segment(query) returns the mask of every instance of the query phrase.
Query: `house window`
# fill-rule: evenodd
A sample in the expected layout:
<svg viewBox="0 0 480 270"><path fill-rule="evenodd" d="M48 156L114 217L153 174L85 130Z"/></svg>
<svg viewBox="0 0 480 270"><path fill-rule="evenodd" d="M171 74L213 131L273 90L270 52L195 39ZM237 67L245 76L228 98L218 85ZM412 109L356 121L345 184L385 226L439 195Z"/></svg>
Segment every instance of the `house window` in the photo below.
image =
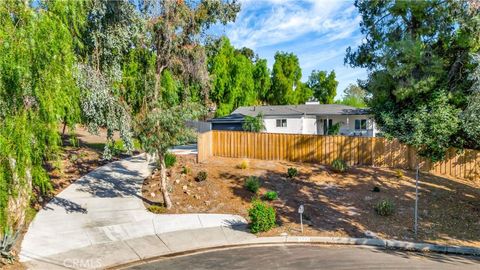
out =
<svg viewBox="0 0 480 270"><path fill-rule="evenodd" d="M276 127L287 127L287 119L276 119Z"/></svg>
<svg viewBox="0 0 480 270"><path fill-rule="evenodd" d="M365 119L359 119L355 120L355 129L358 130L363 130L367 129L367 120Z"/></svg>

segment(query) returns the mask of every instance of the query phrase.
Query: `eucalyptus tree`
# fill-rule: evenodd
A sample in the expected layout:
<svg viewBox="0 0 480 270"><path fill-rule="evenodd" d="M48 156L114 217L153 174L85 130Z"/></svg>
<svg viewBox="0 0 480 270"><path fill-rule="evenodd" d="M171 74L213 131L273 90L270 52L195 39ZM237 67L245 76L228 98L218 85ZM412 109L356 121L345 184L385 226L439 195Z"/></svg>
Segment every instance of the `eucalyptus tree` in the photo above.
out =
<svg viewBox="0 0 480 270"><path fill-rule="evenodd" d="M161 190L166 208L171 208L172 204L168 193L168 189L164 157L170 147L188 141L190 133L183 120L198 116L198 107L190 103L189 88L184 86L195 85L201 89L203 98L208 98L209 86L209 79L204 48L201 43L201 38L206 36L205 32L209 27L218 22L225 24L234 20L239 9L239 5L234 1L209 0L195 1L183 1L159 0L157 1L145 1L140 4L140 8L147 20L148 32L152 39L151 46L156 58L155 67L155 77L153 87L147 89L147 101L141 109L136 118L136 131L144 149L149 153L157 157L161 178ZM167 69L171 71L173 76L179 79L183 85L180 95L182 99L177 106L166 102L161 90L162 86L162 77Z"/></svg>

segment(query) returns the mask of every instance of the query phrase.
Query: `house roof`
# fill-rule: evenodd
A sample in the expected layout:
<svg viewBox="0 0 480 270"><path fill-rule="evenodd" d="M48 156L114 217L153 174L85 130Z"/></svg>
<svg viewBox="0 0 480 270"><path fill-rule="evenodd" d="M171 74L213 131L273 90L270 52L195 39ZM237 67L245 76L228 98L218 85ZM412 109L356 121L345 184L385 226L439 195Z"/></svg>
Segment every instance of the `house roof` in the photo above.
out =
<svg viewBox="0 0 480 270"><path fill-rule="evenodd" d="M216 123L227 122L229 123L234 122L243 122L244 116L257 116L260 112L265 116L290 116L313 115L365 115L369 114L368 109L359 109L351 106L336 104L305 104L301 105L286 105L264 106L257 106L239 107L231 114L224 117L212 119L211 121Z"/></svg>
<svg viewBox="0 0 480 270"><path fill-rule="evenodd" d="M235 110L232 114L238 114L251 116L255 116L261 113L265 116L278 116L282 115L287 116L302 115L306 114L307 115L364 115L369 114L368 109L359 109L351 106L336 104L304 104L300 105L287 105L265 106L258 106L240 107Z"/></svg>

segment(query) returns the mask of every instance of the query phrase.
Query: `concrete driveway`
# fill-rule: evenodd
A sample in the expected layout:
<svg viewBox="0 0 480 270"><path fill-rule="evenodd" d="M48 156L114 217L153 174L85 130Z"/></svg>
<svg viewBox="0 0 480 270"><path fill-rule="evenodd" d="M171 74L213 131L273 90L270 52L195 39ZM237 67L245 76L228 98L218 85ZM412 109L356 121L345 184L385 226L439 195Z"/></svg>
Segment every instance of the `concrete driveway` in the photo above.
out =
<svg viewBox="0 0 480 270"><path fill-rule="evenodd" d="M256 247L229 249L173 258L126 268L130 270L154 270L159 269L180 270L195 269L199 270L206 269L212 270L221 269L300 269L304 270L313 269L409 269L480 269L480 258L438 254L424 254L385 250L368 247L324 246L269 246L267 247Z"/></svg>
<svg viewBox="0 0 480 270"><path fill-rule="evenodd" d="M233 215L213 214L156 215L147 211L144 206L141 191L143 181L151 172L153 168L144 155L141 155L108 164L79 179L55 197L37 215L30 225L21 245L20 260L30 269L97 269L182 250L212 245L227 244L238 236L242 238L255 237L243 231L245 226L245 221L242 217Z"/></svg>

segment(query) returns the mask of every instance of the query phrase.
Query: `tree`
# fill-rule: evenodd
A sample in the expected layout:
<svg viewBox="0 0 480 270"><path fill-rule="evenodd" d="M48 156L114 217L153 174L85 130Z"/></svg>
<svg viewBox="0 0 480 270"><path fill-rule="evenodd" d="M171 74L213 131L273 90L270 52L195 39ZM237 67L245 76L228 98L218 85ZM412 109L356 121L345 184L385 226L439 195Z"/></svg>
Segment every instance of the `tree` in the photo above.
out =
<svg viewBox="0 0 480 270"><path fill-rule="evenodd" d="M305 90L301 84L300 80L302 76L301 68L300 67L298 57L292 53L278 52L275 55L275 62L273 66L271 88L267 96L268 103L274 105L299 104L301 100L309 100L308 91L297 91L298 89Z"/></svg>
<svg viewBox="0 0 480 270"><path fill-rule="evenodd" d="M469 75L469 79L473 81L470 91L472 93L469 99L467 106L461 115L461 119L462 129L465 130L467 143L480 150L480 54L474 54L472 58L475 64L477 65L474 71Z"/></svg>
<svg viewBox="0 0 480 270"><path fill-rule="evenodd" d="M13 232L23 225L25 218L25 210L30 206L33 190L42 195L47 194L52 187L43 165L47 161L57 158L61 140L57 125L63 121L72 127L79 119L79 90L76 86L74 76L76 61L72 33L66 18L70 15L63 9L46 10L46 5L40 5L34 9L24 1L0 1L0 8L0 142L0 235L7 231ZM76 3L61 3L68 6L70 11L80 8Z"/></svg>
<svg viewBox="0 0 480 270"><path fill-rule="evenodd" d="M263 104L267 103L268 94L271 86L270 72L268 68L266 59L258 59L255 63L253 74L254 87L256 92L259 103Z"/></svg>
<svg viewBox="0 0 480 270"><path fill-rule="evenodd" d="M165 161L164 157L170 147L186 141L190 130L185 124L185 119L194 119L198 114L196 108L190 104L187 88L183 86L181 95L183 99L178 106L166 103L161 91L162 85L162 76L167 68L172 74L181 80L183 85L199 84L206 98L209 90L209 79L204 48L200 43L199 37L214 23L219 22L224 24L235 19L239 6L235 1L227 2L216 0L206 0L195 2L162 0L157 2L146 1L140 8L148 18L149 32L148 36L152 37L151 47L156 56L154 86L148 89L146 95L148 99L145 105L141 108L136 120L136 131L145 150L156 157L159 164L161 179L161 190L166 208L171 208L172 204L168 192Z"/></svg>
<svg viewBox="0 0 480 270"><path fill-rule="evenodd" d="M260 113L258 115L254 117L252 116L245 116L243 125L242 126L242 127L244 131L255 132L260 132L264 130L265 128L263 119L263 115L264 114Z"/></svg>
<svg viewBox="0 0 480 270"><path fill-rule="evenodd" d="M418 147L420 155L430 158L433 161L441 160L449 147L476 147L465 136L471 126L460 124L460 112L464 111L472 94L470 90L473 81L466 79L474 67L468 54L479 51L480 28L479 11L472 2L466 1L436 0L434 1L356 1L355 5L362 16L361 30L365 37L365 42L355 50L348 48L345 61L354 67L361 67L369 69L369 78L360 85L369 93L368 106L372 111L376 121L387 136L397 137L402 142Z"/></svg>
<svg viewBox="0 0 480 270"><path fill-rule="evenodd" d="M344 91L344 97L340 100L335 102L335 103L340 104L351 106L359 108L364 108L367 106L365 102L366 96L366 91L356 84L349 84L349 85Z"/></svg>
<svg viewBox="0 0 480 270"><path fill-rule="evenodd" d="M212 77L212 87L210 93L210 98L217 105L216 116L222 116L230 114L233 110L240 106L248 106L257 104L258 94L256 86L261 87L265 85L257 85L262 82L260 77L260 82L255 82L254 78L255 67L254 63L242 52L249 52L250 49L244 48L240 51L235 49L230 43L227 37L223 37L213 41L207 46L208 50L208 70Z"/></svg>
<svg viewBox="0 0 480 270"><path fill-rule="evenodd" d="M313 91L313 96L322 104L330 104L334 103L334 99L336 95L336 89L338 85L338 81L336 81L336 76L334 71L331 71L329 74L325 71L319 71L313 70L307 82L307 86Z"/></svg>

